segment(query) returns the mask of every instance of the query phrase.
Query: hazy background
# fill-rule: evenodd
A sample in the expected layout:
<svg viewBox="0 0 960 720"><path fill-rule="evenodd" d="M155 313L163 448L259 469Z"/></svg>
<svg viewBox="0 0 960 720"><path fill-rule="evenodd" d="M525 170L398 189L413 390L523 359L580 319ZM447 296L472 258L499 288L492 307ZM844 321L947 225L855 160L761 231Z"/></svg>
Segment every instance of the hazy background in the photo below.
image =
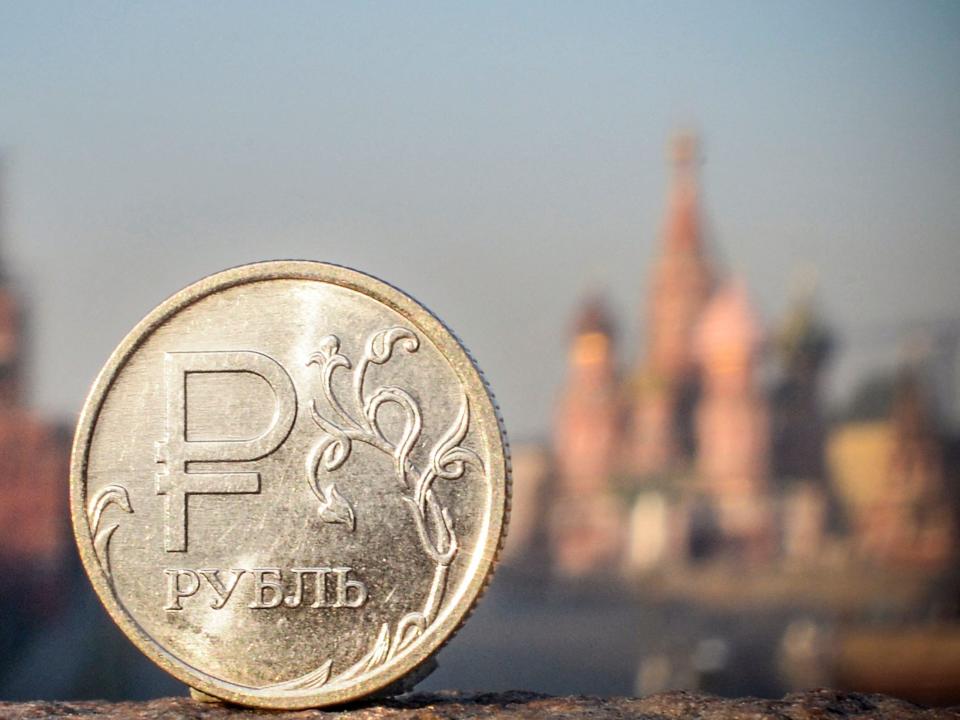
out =
<svg viewBox="0 0 960 720"><path fill-rule="evenodd" d="M0 4L0 146L3 152L3 255L34 300L33 385L41 410L64 417L78 411L87 387L115 344L156 302L207 273L254 260L297 256L347 264L383 277L421 299L458 331L489 375L515 438L544 434L562 370L564 340L571 308L590 284L608 287L620 317L634 318L658 236L666 183L664 142L678 125L699 128L705 141L705 206L716 254L745 276L767 319L781 313L792 273L805 262L817 266L823 312L843 339L832 380L836 396L870 364L894 363L892 340L913 323L956 318L960 293L960 4L943 2L671 3L70 3Z"/></svg>

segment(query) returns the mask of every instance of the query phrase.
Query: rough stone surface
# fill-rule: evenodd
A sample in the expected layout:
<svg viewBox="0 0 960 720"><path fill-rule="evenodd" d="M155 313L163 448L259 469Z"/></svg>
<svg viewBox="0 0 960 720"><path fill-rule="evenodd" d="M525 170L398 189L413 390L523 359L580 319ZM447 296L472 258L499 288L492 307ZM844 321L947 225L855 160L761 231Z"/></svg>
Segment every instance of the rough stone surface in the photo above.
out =
<svg viewBox="0 0 960 720"><path fill-rule="evenodd" d="M394 699L334 709L290 712L259 711L218 704L199 703L187 698L168 698L144 702L109 703L105 702L58 702L0 703L0 719L5 720L45 720L55 718L82 720L237 720L244 718L299 719L340 718L344 720L440 720L459 718L512 719L558 718L563 719L586 718L597 720L628 718L639 720L768 720L838 720L846 718L913 720L960 719L960 709L926 709L888 696L841 692L829 690L813 690L789 695L780 700L734 699L678 691L639 698L555 697L523 692L488 694L413 694Z"/></svg>

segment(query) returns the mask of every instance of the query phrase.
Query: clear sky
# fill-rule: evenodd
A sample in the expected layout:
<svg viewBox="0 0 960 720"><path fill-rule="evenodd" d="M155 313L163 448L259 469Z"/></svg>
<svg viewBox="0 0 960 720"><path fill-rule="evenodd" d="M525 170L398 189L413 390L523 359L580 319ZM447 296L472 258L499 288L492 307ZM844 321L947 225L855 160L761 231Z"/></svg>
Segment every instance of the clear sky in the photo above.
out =
<svg viewBox="0 0 960 720"><path fill-rule="evenodd" d="M50 413L75 414L90 382L117 342L156 302L207 273L248 261L284 257L324 259L365 269L409 291L445 319L473 350L502 401L509 431L521 439L544 431L563 370L564 343L571 310L586 287L606 287L620 318L625 359L631 356L665 202L665 142L675 126L694 126L705 138L704 201L714 251L725 267L746 277L760 312L769 323L782 313L791 276L803 263L817 266L822 308L847 343L832 383L840 394L869 363L886 363L876 337L890 337L912 321L960 317L960 3L870 2L611 3L596 2L376 3L11 3L0 5L0 146L4 153L3 255L33 301L36 400Z"/></svg>

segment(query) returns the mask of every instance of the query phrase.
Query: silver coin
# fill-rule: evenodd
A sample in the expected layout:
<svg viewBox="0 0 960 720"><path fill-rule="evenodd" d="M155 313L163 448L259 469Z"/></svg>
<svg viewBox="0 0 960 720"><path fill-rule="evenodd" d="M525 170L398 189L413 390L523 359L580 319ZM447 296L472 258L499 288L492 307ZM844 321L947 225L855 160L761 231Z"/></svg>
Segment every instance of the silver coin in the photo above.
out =
<svg viewBox="0 0 960 720"><path fill-rule="evenodd" d="M76 540L89 577L112 618L147 656L198 691L231 702L271 708L305 708L345 702L384 690L422 667L462 623L490 577L504 534L511 490L505 434L493 399L472 358L438 319L399 290L360 272L320 263L284 261L250 265L215 274L181 291L155 309L123 340L95 381L78 423L71 465L71 510Z"/></svg>

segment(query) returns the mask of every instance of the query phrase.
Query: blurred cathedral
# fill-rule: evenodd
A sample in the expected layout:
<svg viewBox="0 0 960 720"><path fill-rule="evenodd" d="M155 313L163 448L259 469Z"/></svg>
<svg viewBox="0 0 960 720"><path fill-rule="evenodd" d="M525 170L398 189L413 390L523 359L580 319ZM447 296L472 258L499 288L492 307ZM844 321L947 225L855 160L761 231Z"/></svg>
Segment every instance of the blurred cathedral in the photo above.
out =
<svg viewBox="0 0 960 720"><path fill-rule="evenodd" d="M515 527L528 554L538 551L559 577L646 571L669 564L724 557L748 564L815 560L830 537L848 537L862 559L883 563L898 557L938 570L946 567L954 555L957 525L947 498L950 482L939 459L942 447L928 402L916 381L898 380L897 399L877 421L884 442L876 442L877 427L866 429L868 439L843 437L850 425L829 426L821 399L822 378L834 342L818 315L811 287L798 294L778 329L764 332L743 279L729 277L713 261L704 233L699 201L697 141L688 134L674 139L666 217L658 255L653 264L642 328L642 350L629 370L622 373L614 322L601 296L586 298L573 322L565 382L560 390L550 446L518 448L516 463L517 509L529 502L540 513L534 519L521 512ZM861 484L871 486L863 500Z"/></svg>

